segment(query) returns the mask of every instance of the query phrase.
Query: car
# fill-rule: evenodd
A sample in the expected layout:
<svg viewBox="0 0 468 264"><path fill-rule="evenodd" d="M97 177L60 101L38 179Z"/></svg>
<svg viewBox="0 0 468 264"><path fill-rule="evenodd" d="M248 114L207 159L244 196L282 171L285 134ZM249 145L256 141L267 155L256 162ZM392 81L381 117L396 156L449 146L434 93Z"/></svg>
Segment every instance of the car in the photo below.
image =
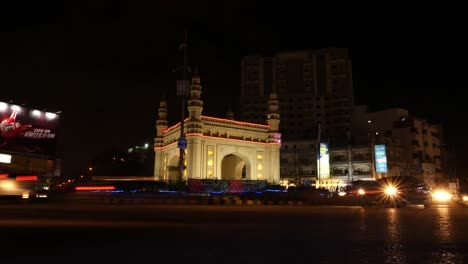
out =
<svg viewBox="0 0 468 264"><path fill-rule="evenodd" d="M465 207L468 206L468 192L460 192L458 196L456 201L457 201L458 204Z"/></svg>
<svg viewBox="0 0 468 264"><path fill-rule="evenodd" d="M432 195L431 188L422 181L414 177L408 176L393 176L381 178L375 181L357 181L352 183L346 191L346 196L350 197L365 206L379 205L397 207L405 207L408 205L422 205L426 208L432 206Z"/></svg>
<svg viewBox="0 0 468 264"><path fill-rule="evenodd" d="M427 208L432 206L433 196L430 187L421 180L411 176L395 176L391 177L386 177L376 180L382 187L382 193L383 199L380 200L385 204L389 204L398 207L404 207L408 205L422 205Z"/></svg>
<svg viewBox="0 0 468 264"><path fill-rule="evenodd" d="M346 186L345 191L340 194L339 195L344 197L349 200L353 201L365 206L375 205L381 193L381 186L378 182L371 180L358 180L350 183L350 185Z"/></svg>

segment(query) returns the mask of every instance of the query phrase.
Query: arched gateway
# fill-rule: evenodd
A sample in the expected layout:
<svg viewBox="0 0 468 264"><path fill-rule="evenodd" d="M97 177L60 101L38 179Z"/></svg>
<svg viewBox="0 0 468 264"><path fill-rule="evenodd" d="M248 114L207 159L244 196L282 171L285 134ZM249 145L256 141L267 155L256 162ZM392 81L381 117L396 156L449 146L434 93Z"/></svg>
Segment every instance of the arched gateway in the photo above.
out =
<svg viewBox="0 0 468 264"><path fill-rule="evenodd" d="M267 125L234 121L231 113L227 119L202 116L203 102L200 98L201 88L199 76L195 75L192 79L190 98L188 105L189 116L184 122L184 132L186 130L187 146L184 164L186 165L183 176L184 180L191 178L196 179L249 180L266 180L270 182L278 182L280 176L279 157L280 153L281 137L278 131L279 124L278 103L276 94L272 93L269 98ZM159 118L156 124L157 134L155 140L155 178L164 181L173 181L178 172L174 165L179 156L179 149L176 142L180 136L180 123L168 128L167 119L167 105L166 101L160 101Z"/></svg>

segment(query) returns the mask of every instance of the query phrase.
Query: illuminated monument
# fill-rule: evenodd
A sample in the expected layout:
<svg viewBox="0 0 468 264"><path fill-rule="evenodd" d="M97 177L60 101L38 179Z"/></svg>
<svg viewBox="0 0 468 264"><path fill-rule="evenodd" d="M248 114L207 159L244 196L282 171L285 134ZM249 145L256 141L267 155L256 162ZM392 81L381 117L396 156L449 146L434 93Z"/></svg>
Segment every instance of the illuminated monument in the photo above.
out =
<svg viewBox="0 0 468 264"><path fill-rule="evenodd" d="M280 177L280 169L279 165L281 138L279 131L279 123L278 102L276 93L271 93L269 100L267 121L268 125L241 122L233 120L231 112L226 119L202 116L203 102L200 97L201 91L200 78L196 73L192 78L188 107L189 117L185 119L184 126L187 140L186 153L184 163L185 167L182 180L192 179L247 180L266 180L270 182L278 182ZM167 113L167 103L163 100L160 104L156 126L157 133L154 146L155 154L155 168L154 175L157 180L172 182L177 182L179 154L178 139L180 135L180 123L168 128Z"/></svg>

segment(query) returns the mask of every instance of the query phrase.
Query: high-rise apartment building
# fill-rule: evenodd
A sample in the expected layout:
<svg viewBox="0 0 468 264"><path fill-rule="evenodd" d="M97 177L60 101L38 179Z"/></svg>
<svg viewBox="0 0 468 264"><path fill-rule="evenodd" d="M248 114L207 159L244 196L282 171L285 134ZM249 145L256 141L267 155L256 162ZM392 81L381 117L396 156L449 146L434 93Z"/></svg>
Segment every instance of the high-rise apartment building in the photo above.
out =
<svg viewBox="0 0 468 264"><path fill-rule="evenodd" d="M342 139L346 136L346 132L349 128L353 104L353 95L351 65L347 49L337 48L329 48L325 49L286 52L276 53L273 57L247 56L242 59L241 66L241 83L240 112L242 120L253 122L264 122L266 113L268 95L274 89L278 95L282 125L280 129L284 140L315 139L317 135L317 125L320 121L322 135L334 140Z"/></svg>
<svg viewBox="0 0 468 264"><path fill-rule="evenodd" d="M353 114L352 131L353 137L357 143L370 142L373 144L385 144L387 147L387 157L389 165L394 168L387 176L405 175L418 177L424 180L428 184L432 186L445 178L443 156L445 152L444 148L443 131L441 124L433 124L424 119L413 116L409 114L408 110L397 108L393 108L375 112L368 112L366 106L356 106Z"/></svg>

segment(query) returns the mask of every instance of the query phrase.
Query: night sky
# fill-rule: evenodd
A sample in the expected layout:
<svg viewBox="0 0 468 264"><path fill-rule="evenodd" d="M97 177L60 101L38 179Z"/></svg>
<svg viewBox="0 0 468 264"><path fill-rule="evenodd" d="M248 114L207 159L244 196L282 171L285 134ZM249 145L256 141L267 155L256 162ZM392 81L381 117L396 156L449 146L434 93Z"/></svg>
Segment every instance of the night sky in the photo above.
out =
<svg viewBox="0 0 468 264"><path fill-rule="evenodd" d="M254 1L202 4L197 1L119 1L77 1L51 2L35 1L30 3L10 4L1 8L0 39L0 101L11 101L35 108L62 111L58 151L59 156L63 158L64 176L75 177L93 157L113 147L127 148L133 145L151 144L154 137L158 103L164 92L169 100L170 117L175 121L179 119L179 104L175 100L175 77L172 71L176 64L177 48L183 38L184 28L188 30L191 67L197 65L202 81L202 96L205 103L204 115L224 116L229 103L237 110L240 81L240 60L242 56L254 54L269 55L279 51L332 47L349 48L353 67L355 102L370 105L373 110L395 107L407 108L415 115L443 124L449 145L456 145L459 173L463 172L463 164L468 164L468 157L463 151L467 146L468 127L465 116L466 97L462 95L467 87L468 40L462 40L463 23L457 14L390 10L386 7L371 7L373 11L349 12L341 14L333 8L320 8L312 6L261 4Z"/></svg>

